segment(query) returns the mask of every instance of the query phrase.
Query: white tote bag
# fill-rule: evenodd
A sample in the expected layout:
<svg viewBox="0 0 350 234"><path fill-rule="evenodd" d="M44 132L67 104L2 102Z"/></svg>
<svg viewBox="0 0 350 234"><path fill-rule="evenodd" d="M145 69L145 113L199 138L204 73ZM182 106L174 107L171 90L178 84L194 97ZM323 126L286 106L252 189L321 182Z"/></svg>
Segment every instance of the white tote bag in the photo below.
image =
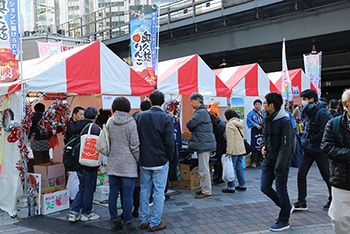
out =
<svg viewBox="0 0 350 234"><path fill-rule="evenodd" d="M96 145L98 141L99 136L94 135L90 134L91 130L93 124L90 124L88 131L88 133L81 136L81 143L80 148L79 163L83 166L93 167L97 167L101 165L102 157L96 148Z"/></svg>
<svg viewBox="0 0 350 234"><path fill-rule="evenodd" d="M227 183L233 181L235 179L235 175L233 167L232 158L233 157L227 157L226 154L223 154L221 159L223 170L222 176L222 180Z"/></svg>

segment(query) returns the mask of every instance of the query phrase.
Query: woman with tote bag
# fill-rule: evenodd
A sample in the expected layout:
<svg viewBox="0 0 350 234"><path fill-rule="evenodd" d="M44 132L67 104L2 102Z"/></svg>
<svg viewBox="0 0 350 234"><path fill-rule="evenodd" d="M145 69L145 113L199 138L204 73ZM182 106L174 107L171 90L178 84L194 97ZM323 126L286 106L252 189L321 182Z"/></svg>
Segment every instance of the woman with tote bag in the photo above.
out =
<svg viewBox="0 0 350 234"><path fill-rule="evenodd" d="M109 134L110 150L108 158L106 170L109 177L109 181L110 191L108 203L111 221L111 225L112 231L122 230L128 233L135 229L132 225L131 218L133 203L133 195L135 179L138 177L137 169L139 156L139 141L136 123L130 113L130 103L128 99L124 97L117 97L112 104L112 110L114 114L108 122L107 127ZM119 190L122 185L123 191L123 220L118 216L117 209L117 201Z"/></svg>

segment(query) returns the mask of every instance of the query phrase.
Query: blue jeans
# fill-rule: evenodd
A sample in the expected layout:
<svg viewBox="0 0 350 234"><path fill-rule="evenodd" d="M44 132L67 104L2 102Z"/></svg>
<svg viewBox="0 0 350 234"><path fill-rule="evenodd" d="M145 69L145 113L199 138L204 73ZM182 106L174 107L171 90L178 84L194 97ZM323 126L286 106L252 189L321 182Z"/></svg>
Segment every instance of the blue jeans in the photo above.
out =
<svg viewBox="0 0 350 234"><path fill-rule="evenodd" d="M275 176L274 170L275 164L267 163L265 159L262 166L261 183L261 191L269 197L277 206L281 208L279 215L278 220L282 222L288 222L290 217L290 213L291 205L287 189L287 185L290 163L286 167L282 176ZM276 190L272 189L272 184L275 179L275 184Z"/></svg>
<svg viewBox="0 0 350 234"><path fill-rule="evenodd" d="M96 184L98 167L91 172L89 172L84 169L80 171L77 172L77 173L79 180L79 190L72 204L70 213L72 213L78 215L81 209L82 209L82 214L89 215L92 211L93 195L96 190Z"/></svg>
<svg viewBox="0 0 350 234"><path fill-rule="evenodd" d="M149 200L153 183L154 187L154 192L153 211L151 216L150 225L152 226L156 226L160 224L163 210L164 202L164 193L167 181L168 175L169 165L168 161L161 170L146 170L141 167L141 181L140 204L140 219L141 223L145 223L149 222Z"/></svg>
<svg viewBox="0 0 350 234"><path fill-rule="evenodd" d="M135 178L122 177L118 177L113 175L109 175L109 185L110 191L108 200L108 204L110 215L111 220L118 218L117 206L117 202L119 191L120 190L122 184L123 190L123 211L124 217L123 222L127 223L131 222L131 218L133 203L133 195Z"/></svg>
<svg viewBox="0 0 350 234"><path fill-rule="evenodd" d="M240 188L241 187L246 187L245 177L244 175L244 171L242 163L243 156L241 155L239 156L231 156L232 161L233 165L233 168L236 173L236 177L238 180ZM229 189L234 190L235 188L235 179L227 184Z"/></svg>

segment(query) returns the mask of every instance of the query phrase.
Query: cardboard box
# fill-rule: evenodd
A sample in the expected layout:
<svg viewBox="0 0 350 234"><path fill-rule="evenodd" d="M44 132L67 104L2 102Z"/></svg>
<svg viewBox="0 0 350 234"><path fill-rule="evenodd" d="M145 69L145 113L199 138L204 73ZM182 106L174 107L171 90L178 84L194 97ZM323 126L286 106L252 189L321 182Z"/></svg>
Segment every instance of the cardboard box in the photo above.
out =
<svg viewBox="0 0 350 234"><path fill-rule="evenodd" d="M189 141L191 136L191 132L182 132L182 143L184 144L188 144Z"/></svg>
<svg viewBox="0 0 350 234"><path fill-rule="evenodd" d="M192 180L200 178L198 176L198 167L196 167L191 170L190 169L190 165L182 164L180 164L180 168L183 180Z"/></svg>
<svg viewBox="0 0 350 234"><path fill-rule="evenodd" d="M42 188L44 188L55 187L55 186L64 188L65 186L65 169L63 163L60 163L55 162L51 163L48 163L36 165L32 166L34 167L34 172L37 174L41 174L41 184Z"/></svg>
<svg viewBox="0 0 350 234"><path fill-rule="evenodd" d="M99 186L96 186L96 191L95 191L93 200L101 202L102 201L108 200L109 194L110 188L109 190L109 185L103 185Z"/></svg>
<svg viewBox="0 0 350 234"><path fill-rule="evenodd" d="M251 154L247 155L245 157L245 167L250 167L251 165Z"/></svg>
<svg viewBox="0 0 350 234"><path fill-rule="evenodd" d="M68 190L63 188L57 187L49 187L51 188L46 188L41 190L41 214L45 215L53 213L59 211L67 209L69 209L69 194ZM46 193L48 194L43 194Z"/></svg>
<svg viewBox="0 0 350 234"><path fill-rule="evenodd" d="M193 190L201 187L200 184L200 178L196 178L198 179L190 180L181 180L180 183L180 187L183 189L189 190Z"/></svg>
<svg viewBox="0 0 350 234"><path fill-rule="evenodd" d="M171 186L169 187L178 188L182 188L180 187L180 183L181 179L180 181L175 181L171 182Z"/></svg>

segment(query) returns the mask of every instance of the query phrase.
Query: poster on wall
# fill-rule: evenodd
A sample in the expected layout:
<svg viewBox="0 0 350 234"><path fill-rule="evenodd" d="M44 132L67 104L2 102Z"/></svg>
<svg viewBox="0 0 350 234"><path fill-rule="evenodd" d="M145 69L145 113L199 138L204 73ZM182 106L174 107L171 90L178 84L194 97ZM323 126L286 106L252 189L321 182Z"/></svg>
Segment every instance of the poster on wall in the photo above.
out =
<svg viewBox="0 0 350 234"><path fill-rule="evenodd" d="M232 97L231 100L231 109L235 110L237 112L238 116L238 118L243 119L244 119L244 98L240 98Z"/></svg>
<svg viewBox="0 0 350 234"><path fill-rule="evenodd" d="M9 82L16 80L20 75L19 70L18 59L15 59L19 53L19 39L18 4L17 0L9 0L5 1L2 1L0 5L0 83Z"/></svg>
<svg viewBox="0 0 350 234"><path fill-rule="evenodd" d="M157 68L156 38L157 32L157 5L140 5L138 6L129 6L130 18L130 34L132 62L132 66L135 71L143 77L145 80L156 88L157 82L156 72Z"/></svg>
<svg viewBox="0 0 350 234"><path fill-rule="evenodd" d="M225 97L204 97L204 104L212 104L217 102L219 103L218 107L227 107L227 98Z"/></svg>
<svg viewBox="0 0 350 234"><path fill-rule="evenodd" d="M122 96L114 96L102 95L102 108L105 110L111 110L114 99ZM131 107L131 109L140 109L140 97L138 96L127 96L126 98L130 101Z"/></svg>
<svg viewBox="0 0 350 234"><path fill-rule="evenodd" d="M8 96L6 95L4 96L0 96L0 114L1 120L3 117L3 112L8 106ZM4 130L2 124L0 124L0 145L3 146L5 145L6 135ZM4 147L0 147L0 175L1 173L1 168L3 156L4 151Z"/></svg>
<svg viewBox="0 0 350 234"><path fill-rule="evenodd" d="M29 208L34 207L34 214L36 215L40 215L41 213L40 205L41 203L41 174L29 173L28 176L28 184L29 204Z"/></svg>

